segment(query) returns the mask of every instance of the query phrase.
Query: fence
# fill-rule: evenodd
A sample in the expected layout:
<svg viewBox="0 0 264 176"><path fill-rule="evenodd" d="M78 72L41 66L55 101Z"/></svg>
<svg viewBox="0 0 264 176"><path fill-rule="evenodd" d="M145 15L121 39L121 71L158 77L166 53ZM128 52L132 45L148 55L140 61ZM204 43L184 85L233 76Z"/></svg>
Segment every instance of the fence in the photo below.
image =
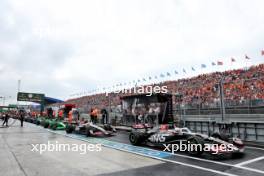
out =
<svg viewBox="0 0 264 176"><path fill-rule="evenodd" d="M221 81L213 87L212 92L202 95L202 97L198 96L190 97L190 95L181 95L179 100L179 97L175 97L174 112L174 117L181 122L181 125L188 127L195 132L204 133L209 135L216 131L221 131L224 124L226 128L227 132L233 136L237 136L246 141L260 142L264 142L264 93L263 91L264 79L259 77L259 78L246 79L244 80L228 79L228 81ZM186 96L189 98L184 98ZM192 101L185 101L190 100Z"/></svg>
<svg viewBox="0 0 264 176"><path fill-rule="evenodd" d="M220 107L216 108L187 108L189 109L181 108L176 108L178 107L174 108L174 114L179 116L188 115L208 115L217 114L221 114L221 109ZM228 114L264 114L264 106L235 106L231 107L225 107L225 113Z"/></svg>
<svg viewBox="0 0 264 176"><path fill-rule="evenodd" d="M235 122L228 124L227 133L231 134L231 136L238 137L245 141L258 142L264 142L264 122ZM209 121L186 121L184 125L192 130L192 131L207 134L209 135L217 131L221 131L222 126L223 124L215 122Z"/></svg>

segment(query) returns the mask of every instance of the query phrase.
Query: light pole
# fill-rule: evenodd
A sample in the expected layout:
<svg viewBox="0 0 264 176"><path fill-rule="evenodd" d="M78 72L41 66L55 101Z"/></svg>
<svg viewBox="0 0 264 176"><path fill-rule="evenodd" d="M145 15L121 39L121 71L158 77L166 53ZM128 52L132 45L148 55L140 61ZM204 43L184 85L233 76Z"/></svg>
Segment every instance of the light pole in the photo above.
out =
<svg viewBox="0 0 264 176"><path fill-rule="evenodd" d="M2 106L4 106L5 97L1 96L0 99L2 99Z"/></svg>
<svg viewBox="0 0 264 176"><path fill-rule="evenodd" d="M111 122L110 116L111 108L111 96L110 98L111 95L111 91L108 95L108 115L107 116L109 117L105 120L107 120L106 124L107 123Z"/></svg>
<svg viewBox="0 0 264 176"><path fill-rule="evenodd" d="M18 94L20 91L21 84L21 80L19 78L18 83L17 96L17 108L19 106L18 95Z"/></svg>
<svg viewBox="0 0 264 176"><path fill-rule="evenodd" d="M19 78L18 83L18 88L17 92L20 92L21 80Z"/></svg>
<svg viewBox="0 0 264 176"><path fill-rule="evenodd" d="M221 103L220 101L221 105L221 110L222 122L224 122L225 118L225 109L224 94L224 89L223 85L224 77L222 77L220 81L220 95Z"/></svg>

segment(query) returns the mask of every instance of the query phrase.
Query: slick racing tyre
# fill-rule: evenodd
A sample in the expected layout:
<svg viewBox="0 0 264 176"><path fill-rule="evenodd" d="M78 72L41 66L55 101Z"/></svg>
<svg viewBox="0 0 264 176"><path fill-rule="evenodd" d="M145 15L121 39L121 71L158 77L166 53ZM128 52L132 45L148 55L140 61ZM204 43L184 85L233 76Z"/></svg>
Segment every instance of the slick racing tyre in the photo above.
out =
<svg viewBox="0 0 264 176"><path fill-rule="evenodd" d="M107 131L111 131L112 129L112 128L109 124L105 124L104 127L105 130Z"/></svg>
<svg viewBox="0 0 264 176"><path fill-rule="evenodd" d="M129 138L131 144L134 145L140 145L142 143L142 139L140 135L136 133L130 133Z"/></svg>
<svg viewBox="0 0 264 176"><path fill-rule="evenodd" d="M66 129L66 133L72 133L74 129L74 127L70 125L67 125L65 131Z"/></svg>
<svg viewBox="0 0 264 176"><path fill-rule="evenodd" d="M42 120L40 123L40 124L43 128L45 125L45 120Z"/></svg>
<svg viewBox="0 0 264 176"><path fill-rule="evenodd" d="M53 125L52 126L52 130L56 130L57 129L57 125L55 124Z"/></svg>
<svg viewBox="0 0 264 176"><path fill-rule="evenodd" d="M228 142L229 140L229 139L228 135L227 135L223 133L213 133L211 137L212 137Z"/></svg>
<svg viewBox="0 0 264 176"><path fill-rule="evenodd" d="M188 150L188 152L190 155L194 155L197 156L202 155L203 152L204 142L202 138L197 136L193 136L187 139L187 144L191 146L190 147Z"/></svg>
<svg viewBox="0 0 264 176"><path fill-rule="evenodd" d="M44 123L44 128L48 128L49 127L49 123L47 122Z"/></svg>
<svg viewBox="0 0 264 176"><path fill-rule="evenodd" d="M91 129L87 129L86 132L86 136L89 137L93 134L93 131Z"/></svg>

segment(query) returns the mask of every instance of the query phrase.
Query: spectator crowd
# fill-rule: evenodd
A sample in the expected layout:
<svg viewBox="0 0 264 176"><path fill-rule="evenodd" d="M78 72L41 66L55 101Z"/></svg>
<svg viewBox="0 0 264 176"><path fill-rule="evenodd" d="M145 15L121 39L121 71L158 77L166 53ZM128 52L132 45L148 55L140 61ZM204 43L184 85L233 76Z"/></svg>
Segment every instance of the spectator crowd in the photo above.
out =
<svg viewBox="0 0 264 176"><path fill-rule="evenodd" d="M163 82L157 85L163 86L167 86L169 93L174 93L172 94L177 95L173 97L173 104L176 105L182 104L190 106L214 107L220 104L220 84L219 84L222 78L223 82L225 100L225 103L229 106L240 106L252 104L255 105L264 105L264 63L256 66L251 66L250 68L231 70L223 72L217 72L206 74L202 74L195 77ZM116 106L121 104L121 97L126 95L122 93L117 94L113 93L107 95L102 93L93 95L67 100L67 103L77 104L75 105L79 108L82 108L86 110L90 109L92 107L96 107L101 109L109 106ZM152 85L154 86L158 84Z"/></svg>

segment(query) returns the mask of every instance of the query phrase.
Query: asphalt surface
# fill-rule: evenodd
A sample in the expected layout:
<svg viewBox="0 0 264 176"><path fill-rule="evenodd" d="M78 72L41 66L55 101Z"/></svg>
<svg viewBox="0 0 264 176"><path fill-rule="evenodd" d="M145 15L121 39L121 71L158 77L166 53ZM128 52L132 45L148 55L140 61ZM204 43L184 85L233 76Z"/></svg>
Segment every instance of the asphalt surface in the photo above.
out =
<svg viewBox="0 0 264 176"><path fill-rule="evenodd" d="M135 148L129 144L128 137L128 133L123 131L118 132L116 136L108 138L99 139L92 139L82 136L68 135L63 131L55 131L44 129L33 124L25 123L25 127L21 128L17 123L8 128L0 128L0 157L1 161L0 168L0 176L25 176L70 175L78 175L131 176L149 175L154 176L173 176L177 175L182 176L188 175L207 176L223 175L234 176L234 175L253 176L264 175L264 149L247 147L244 156L239 158L229 158L213 160L205 156L198 158L193 157L181 152L167 155L156 149L150 149L146 146ZM80 145L102 142L102 150L98 152L92 151L85 154L81 154L75 151L45 152L41 154L32 150L32 144L47 144L48 141L52 143L75 144Z"/></svg>

